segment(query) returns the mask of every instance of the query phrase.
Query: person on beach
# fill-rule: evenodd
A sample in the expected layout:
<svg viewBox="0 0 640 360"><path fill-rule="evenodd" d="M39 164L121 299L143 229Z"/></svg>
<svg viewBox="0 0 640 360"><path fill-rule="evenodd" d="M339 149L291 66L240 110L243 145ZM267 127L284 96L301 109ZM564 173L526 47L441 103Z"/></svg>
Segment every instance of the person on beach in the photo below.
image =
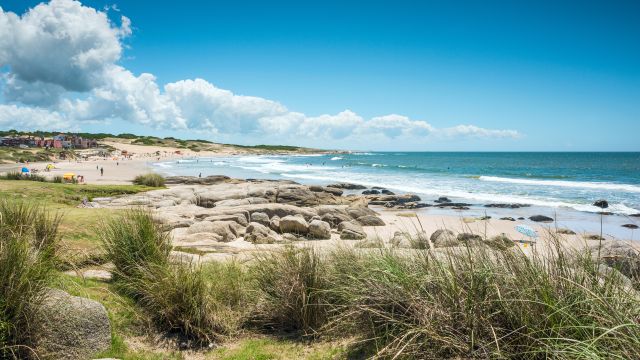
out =
<svg viewBox="0 0 640 360"><path fill-rule="evenodd" d="M102 166L100 169L101 176L103 176L104 170Z"/></svg>

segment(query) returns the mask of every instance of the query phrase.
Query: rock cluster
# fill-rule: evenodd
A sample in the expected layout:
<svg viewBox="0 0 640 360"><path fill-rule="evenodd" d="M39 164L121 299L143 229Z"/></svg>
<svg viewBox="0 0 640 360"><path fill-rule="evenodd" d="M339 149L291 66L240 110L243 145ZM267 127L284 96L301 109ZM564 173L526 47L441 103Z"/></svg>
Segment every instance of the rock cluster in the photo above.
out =
<svg viewBox="0 0 640 360"><path fill-rule="evenodd" d="M123 207L142 205L154 209L154 219L171 230L176 242L201 244L205 242L224 243L242 239L257 244L279 243L299 239L330 239L333 232L342 239L357 240L367 238L363 227L386 225L368 205L369 199L361 196L342 196L343 190L353 188L351 184L336 184L329 186L308 186L289 181L251 180L240 180L223 177L194 178L190 177L170 177L169 182L176 185L169 188L113 199L100 199L101 206ZM403 204L420 199L414 195L385 195L378 195L380 201Z"/></svg>

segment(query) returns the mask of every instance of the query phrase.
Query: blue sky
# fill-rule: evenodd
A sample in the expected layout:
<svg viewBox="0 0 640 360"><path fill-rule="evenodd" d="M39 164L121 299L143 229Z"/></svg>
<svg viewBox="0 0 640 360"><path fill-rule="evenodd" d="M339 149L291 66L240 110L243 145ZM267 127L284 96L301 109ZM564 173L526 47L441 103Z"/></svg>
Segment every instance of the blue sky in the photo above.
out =
<svg viewBox="0 0 640 360"><path fill-rule="evenodd" d="M207 118L179 128L146 114L141 120L118 114L85 116L68 115L60 104L46 108L64 116L64 123L88 131L130 132L203 138L234 143L282 143L313 146L385 150L640 151L640 30L640 2L634 1L536 1L395 1L339 2L259 1L228 2L183 0L179 2L135 1L82 1L83 6L101 10L115 4L107 13L113 28L121 26L121 15L131 20L130 33L117 38L123 50L112 63L137 77L144 73L153 74L161 93L165 84L198 78L234 94L254 96L281 104L306 124L273 136L268 128L241 125L240 129L224 130L215 121L252 121L252 112L213 120L200 109L191 111L193 102L178 108L179 113ZM384 136L390 120L372 134L366 122L391 113L406 117L410 123L396 136ZM339 117L317 119L326 114L334 116L348 109L363 120L346 129L325 128L344 121ZM0 1L3 11L22 15L39 1ZM83 100L94 96L100 84L87 90L65 92L62 99ZM43 108L42 103L22 102L5 90L2 102L20 107ZM469 125L489 131L460 131L459 125ZM12 74L11 60L6 62L5 77Z"/></svg>

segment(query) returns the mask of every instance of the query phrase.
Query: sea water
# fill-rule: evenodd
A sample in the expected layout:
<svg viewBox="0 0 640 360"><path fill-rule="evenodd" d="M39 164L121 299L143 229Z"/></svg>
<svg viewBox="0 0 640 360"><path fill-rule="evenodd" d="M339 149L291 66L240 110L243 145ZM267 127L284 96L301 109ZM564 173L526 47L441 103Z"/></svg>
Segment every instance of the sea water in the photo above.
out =
<svg viewBox="0 0 640 360"><path fill-rule="evenodd" d="M627 216L640 213L640 153L588 153L566 152L559 153L483 152L359 152L361 153L302 155L253 155L207 158L194 158L155 163L157 169L165 174L203 176L218 174L247 178L291 179L299 182L323 184L341 182L383 187L393 191L419 194L427 203L443 195L455 201L471 203L476 210L489 211L499 215L524 215L524 210L488 210L481 206L488 203L514 203L530 205L526 213L536 212L554 216L561 212L567 223L574 221L588 231L595 230L586 224L598 220L593 216L602 210L592 205L595 200L606 199L610 207L606 210L618 216L612 219L607 218L607 223L620 227L621 223L639 223L640 218ZM610 233L614 236L628 238L630 230L623 228L619 229L609 226Z"/></svg>

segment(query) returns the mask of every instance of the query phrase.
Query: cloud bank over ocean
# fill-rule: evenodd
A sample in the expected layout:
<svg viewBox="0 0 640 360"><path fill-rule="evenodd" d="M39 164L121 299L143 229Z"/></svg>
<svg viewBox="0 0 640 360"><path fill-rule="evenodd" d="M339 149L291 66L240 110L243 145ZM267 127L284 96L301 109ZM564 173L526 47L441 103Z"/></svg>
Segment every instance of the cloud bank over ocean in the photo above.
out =
<svg viewBox="0 0 640 360"><path fill-rule="evenodd" d="M346 143L351 138L365 135L390 139L439 137L444 138L472 137L477 138L516 138L521 135L516 131L508 129L488 129L469 124L438 128L427 122L396 114L378 116L367 119L348 109L336 114L309 115L291 110L280 102L259 97L236 94L200 78L181 80L160 85L153 74L147 73L136 74L119 64L126 47L123 41L133 33L132 23L127 17L119 14L116 22L109 17L111 9L99 10L85 6L75 0L53 0L38 5L23 14L17 14L0 10L0 82L4 101L0 105L0 128L79 130L84 124L122 120L154 128L195 131L213 137L226 134L277 135L284 139L324 138Z"/></svg>

